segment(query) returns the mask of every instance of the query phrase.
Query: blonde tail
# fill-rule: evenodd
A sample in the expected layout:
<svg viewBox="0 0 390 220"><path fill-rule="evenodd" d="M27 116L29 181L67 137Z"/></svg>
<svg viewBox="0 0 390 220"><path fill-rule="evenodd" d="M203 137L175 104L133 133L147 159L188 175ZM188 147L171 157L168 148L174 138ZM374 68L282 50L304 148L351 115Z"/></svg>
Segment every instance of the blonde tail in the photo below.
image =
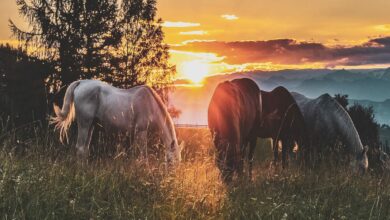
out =
<svg viewBox="0 0 390 220"><path fill-rule="evenodd" d="M55 114L55 116L50 118L50 124L54 124L55 126L55 130L60 130L60 140L62 144L65 138L67 142L68 140L68 133L67 133L70 126L75 117L75 112L73 98L74 100L74 91L76 87L80 84L80 81L76 81L71 84L70 85L67 89L64 97L62 109L61 110L58 106L54 104L53 106Z"/></svg>

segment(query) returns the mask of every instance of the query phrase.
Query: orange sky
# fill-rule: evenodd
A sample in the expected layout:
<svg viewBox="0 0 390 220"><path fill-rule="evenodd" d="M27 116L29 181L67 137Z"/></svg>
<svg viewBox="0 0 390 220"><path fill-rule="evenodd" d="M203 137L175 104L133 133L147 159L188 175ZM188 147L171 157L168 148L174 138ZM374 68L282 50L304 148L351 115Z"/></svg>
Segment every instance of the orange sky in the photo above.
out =
<svg viewBox="0 0 390 220"><path fill-rule="evenodd" d="M330 43L334 43L334 39L338 39L338 43L352 43L363 40L370 36L389 34L390 28L390 17L388 11L390 7L390 1L386 0L359 1L353 0L272 0L199 0L195 1L175 0L159 0L158 4L159 14L165 21L177 21L199 23L199 27L177 28L166 28L167 43L179 43L186 40L198 39L232 41L239 40L266 40L278 38L291 38L301 40L310 40ZM180 35L180 32L193 31L201 30L207 32L202 35ZM223 15L235 15L237 19L231 20L221 17Z"/></svg>
<svg viewBox="0 0 390 220"><path fill-rule="evenodd" d="M165 23L166 42L172 45L171 56L171 62L177 65L179 77L192 78L197 82L205 75L250 69L273 69L294 68L349 67L354 68L358 67L387 66L388 49L379 51L382 55L378 57L378 51L371 51L375 47L388 47L387 41L378 41L370 42L370 40L390 36L390 0L357 1L353 0L225 0L158 0L158 16L164 19ZM18 25L23 25L23 21L18 15L14 0L2 0L0 4L0 42L11 40L7 19L12 18ZM368 58L363 50L368 44L372 56ZM276 39L292 39L295 41L281 42L268 41ZM236 41L252 41L252 44L244 43L239 45L230 43ZM349 48L356 47L351 50L333 51L335 47ZM192 44L193 40L212 41L201 44ZM305 43L316 43L314 49Z"/></svg>
<svg viewBox="0 0 390 220"><path fill-rule="evenodd" d="M390 36L390 16L388 12L390 8L390 1L386 0L359 1L353 0L286 0L282 1L258 0L218 0L210 1L204 0L194 1L172 0L160 0L158 4L159 14L168 24L164 29L166 34L166 42L173 45L181 44L195 40L201 40L222 42L241 41L260 41L276 39L294 39L299 42L314 42L333 47L337 46L350 47L367 43L370 39ZM317 68L328 67L337 67L358 68L350 62L345 64L338 60L349 57L336 56L335 60L329 59L325 61L319 59L314 62L298 62L294 63L280 62L273 62L279 58L274 56L269 59L256 61L256 59L244 60L251 56L244 56L238 63L228 59L234 56L240 57L243 53L259 55L262 51L247 50L234 47L225 47L225 53L221 53L223 46L211 50L207 47L210 43L203 45L201 50L189 42L190 46L174 47L172 54L172 61L178 65L180 74L180 66L187 60L197 59L210 65L208 74L249 69ZM370 62L372 63L360 63L359 67L386 67L387 64ZM196 53L183 53L181 50L203 52L204 57ZM234 52L227 54L226 49ZM175 22L179 22L175 28Z"/></svg>

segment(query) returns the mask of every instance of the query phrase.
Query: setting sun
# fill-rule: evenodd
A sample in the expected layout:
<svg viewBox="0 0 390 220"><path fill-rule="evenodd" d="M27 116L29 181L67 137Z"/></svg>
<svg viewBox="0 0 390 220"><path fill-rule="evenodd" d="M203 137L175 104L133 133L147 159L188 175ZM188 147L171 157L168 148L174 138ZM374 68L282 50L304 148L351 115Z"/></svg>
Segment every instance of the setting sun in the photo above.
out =
<svg viewBox="0 0 390 220"><path fill-rule="evenodd" d="M194 83L198 84L201 83L204 78L208 75L209 71L209 66L206 62L198 60L193 60L195 61L190 61L184 62L180 64L178 70L181 75L185 78L190 80Z"/></svg>

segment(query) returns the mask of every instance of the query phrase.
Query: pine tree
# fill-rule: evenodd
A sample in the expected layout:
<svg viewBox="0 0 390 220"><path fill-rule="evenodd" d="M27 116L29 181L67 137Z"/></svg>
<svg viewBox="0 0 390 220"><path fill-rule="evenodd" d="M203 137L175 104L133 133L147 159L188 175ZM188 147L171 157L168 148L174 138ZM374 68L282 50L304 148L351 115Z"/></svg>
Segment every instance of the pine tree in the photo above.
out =
<svg viewBox="0 0 390 220"><path fill-rule="evenodd" d="M113 62L116 66L116 71L109 75L106 80L111 82L117 86L126 88L134 85L145 84L153 86L156 89L164 88L172 82L176 70L175 66L169 65L168 61L169 57L169 46L163 43L164 38L164 34L162 30L162 19L156 19L156 0L132 0L130 1L123 1L121 5L121 17L120 26L123 37L117 55L117 62Z"/></svg>
<svg viewBox="0 0 390 220"><path fill-rule="evenodd" d="M144 84L150 85L157 89L162 89L172 82L176 67L168 64L169 54L169 46L163 43L164 37L161 24L162 20L156 18L156 0L128 0L124 1L112 0L16 0L21 15L26 18L32 28L28 31L21 30L10 20L11 30L18 39L25 42L31 47L39 48L39 55L46 58L55 61L57 74L53 74L49 81L51 85L58 85L61 81L65 86L80 78L99 78L116 86L127 88L135 85Z"/></svg>

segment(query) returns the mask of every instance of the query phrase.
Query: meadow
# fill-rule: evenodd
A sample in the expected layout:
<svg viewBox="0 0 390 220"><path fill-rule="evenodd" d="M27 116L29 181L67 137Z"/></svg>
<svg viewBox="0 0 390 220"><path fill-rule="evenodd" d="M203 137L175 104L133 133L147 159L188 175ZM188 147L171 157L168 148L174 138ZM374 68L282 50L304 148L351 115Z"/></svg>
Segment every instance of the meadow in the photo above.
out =
<svg viewBox="0 0 390 220"><path fill-rule="evenodd" d="M270 168L271 151L267 140L259 140L255 156L256 160L253 181L243 178L228 186L224 185L219 176L219 172L214 163L214 152L209 131L205 128L178 128L178 141L185 141L186 145L182 153L183 161L173 172L167 172L164 165L157 160L150 159L149 163L136 157L128 156L122 157L102 156L91 158L87 164L76 160L73 142L64 146L58 142L58 135L49 130L29 128L22 133L0 130L1 151L0 156L0 215L2 219L390 219L390 180L388 176L370 171L364 176L354 175L347 167L333 166L320 166L314 169L301 169L291 164L289 168L284 170ZM102 144L112 148L109 142Z"/></svg>

